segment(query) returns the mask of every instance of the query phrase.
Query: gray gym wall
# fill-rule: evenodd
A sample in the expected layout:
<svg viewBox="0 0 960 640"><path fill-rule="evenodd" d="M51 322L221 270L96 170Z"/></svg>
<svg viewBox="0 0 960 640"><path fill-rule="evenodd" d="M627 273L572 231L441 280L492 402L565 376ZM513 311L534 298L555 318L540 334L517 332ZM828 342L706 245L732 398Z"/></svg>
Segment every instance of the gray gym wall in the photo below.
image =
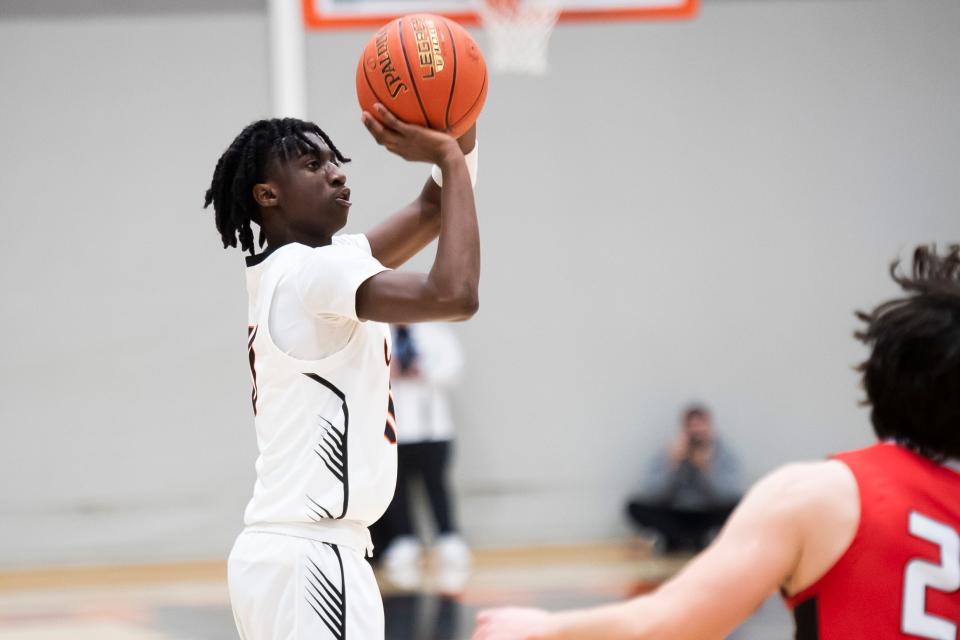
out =
<svg viewBox="0 0 960 640"><path fill-rule="evenodd" d="M551 40L552 74L545 78L494 77L480 127L482 155L479 189L484 255L480 314L459 328L469 360L469 371L454 400L459 429L454 476L464 533L477 545L539 544L617 539L626 533L620 506L641 480L646 459L674 430L677 411L690 398L713 405L720 429L743 458L750 480L784 462L871 442L853 366L865 353L853 340L854 313L896 292L886 277L887 262L915 242L960 238L960 4L954 0L706 1L696 22L562 25ZM220 249L211 215L199 207L217 156L246 122L268 114L265 13L257 1L142 3L0 1L0 191L3 195L1 422L5 436L0 471L0 566L225 557L252 486L255 449L245 348L245 296L240 256ZM406 165L375 146L360 125L354 93L354 68L366 31L309 35L310 113L354 159L349 171L356 205L347 231L362 231L417 192L428 167Z"/></svg>

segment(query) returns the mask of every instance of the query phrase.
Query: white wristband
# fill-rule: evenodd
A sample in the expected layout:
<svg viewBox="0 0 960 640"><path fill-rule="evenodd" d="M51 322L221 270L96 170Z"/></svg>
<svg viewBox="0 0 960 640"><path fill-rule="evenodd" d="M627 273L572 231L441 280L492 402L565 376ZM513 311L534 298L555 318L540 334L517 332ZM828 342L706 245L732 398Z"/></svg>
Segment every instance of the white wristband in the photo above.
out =
<svg viewBox="0 0 960 640"><path fill-rule="evenodd" d="M478 168L478 142L475 142L474 148L464 156L470 177L472 187L476 188ZM438 186L442 187L442 172L438 165L433 165L432 170L432 178Z"/></svg>

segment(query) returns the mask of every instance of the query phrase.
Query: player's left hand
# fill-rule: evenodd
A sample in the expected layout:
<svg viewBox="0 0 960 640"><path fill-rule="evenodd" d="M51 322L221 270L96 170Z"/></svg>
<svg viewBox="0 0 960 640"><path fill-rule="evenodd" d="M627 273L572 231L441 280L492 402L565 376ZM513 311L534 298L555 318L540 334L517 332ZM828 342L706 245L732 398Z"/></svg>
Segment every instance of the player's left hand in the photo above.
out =
<svg viewBox="0 0 960 640"><path fill-rule="evenodd" d="M360 119L377 142L391 152L409 161L439 164L451 152L462 157L462 152L456 140L444 132L437 131L421 126L405 123L400 120L380 103L375 103L373 113L363 111Z"/></svg>
<svg viewBox="0 0 960 640"><path fill-rule="evenodd" d="M481 611L477 616L477 622L472 640L540 640L552 637L556 630L555 615L543 610L530 608L501 608Z"/></svg>

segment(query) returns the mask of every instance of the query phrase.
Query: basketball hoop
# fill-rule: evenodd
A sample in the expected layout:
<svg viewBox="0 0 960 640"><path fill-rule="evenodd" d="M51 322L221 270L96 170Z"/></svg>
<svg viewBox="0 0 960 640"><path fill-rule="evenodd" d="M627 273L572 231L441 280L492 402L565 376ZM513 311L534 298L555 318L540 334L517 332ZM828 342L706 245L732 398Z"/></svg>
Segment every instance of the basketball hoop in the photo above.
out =
<svg viewBox="0 0 960 640"><path fill-rule="evenodd" d="M489 34L491 67L496 71L532 75L544 75L548 67L548 42L561 11L561 0L478 0L478 11L484 30Z"/></svg>

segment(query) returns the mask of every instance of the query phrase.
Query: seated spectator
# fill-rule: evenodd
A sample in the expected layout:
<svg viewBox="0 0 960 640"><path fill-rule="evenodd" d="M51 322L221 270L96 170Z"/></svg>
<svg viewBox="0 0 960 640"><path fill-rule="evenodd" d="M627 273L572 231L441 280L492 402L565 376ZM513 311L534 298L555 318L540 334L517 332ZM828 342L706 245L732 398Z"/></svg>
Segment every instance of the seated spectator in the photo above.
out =
<svg viewBox="0 0 960 640"><path fill-rule="evenodd" d="M709 409L701 405L692 405L683 412L680 432L666 451L658 452L651 461L646 492L628 503L627 510L632 522L643 532L654 533L665 545L665 551L698 550L705 548L733 510L742 495L742 487L739 463L716 434Z"/></svg>

